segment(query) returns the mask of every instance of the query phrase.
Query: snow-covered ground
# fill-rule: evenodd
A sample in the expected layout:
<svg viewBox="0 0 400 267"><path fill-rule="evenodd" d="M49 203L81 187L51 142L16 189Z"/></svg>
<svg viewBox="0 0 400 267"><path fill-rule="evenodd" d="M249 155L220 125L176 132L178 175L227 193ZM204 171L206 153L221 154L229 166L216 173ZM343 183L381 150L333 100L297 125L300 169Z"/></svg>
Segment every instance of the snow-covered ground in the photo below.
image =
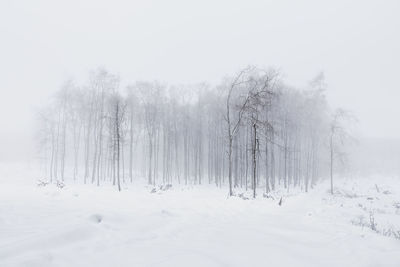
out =
<svg viewBox="0 0 400 267"><path fill-rule="evenodd" d="M400 266L400 240L394 236L400 229L400 180L379 178L367 181L359 179L338 180L335 196L328 194L329 183L322 183L308 193L276 191L273 198L263 198L244 200L238 197L227 198L227 188L219 189L212 186L182 187L175 186L167 190L150 193L152 188L139 184L127 185L121 193L108 184L99 188L95 186L69 183L62 189L54 185L36 186L37 172L11 168L7 171L3 169L0 173L0 266L199 266L396 266ZM277 205L282 194L283 198L282 206Z"/></svg>

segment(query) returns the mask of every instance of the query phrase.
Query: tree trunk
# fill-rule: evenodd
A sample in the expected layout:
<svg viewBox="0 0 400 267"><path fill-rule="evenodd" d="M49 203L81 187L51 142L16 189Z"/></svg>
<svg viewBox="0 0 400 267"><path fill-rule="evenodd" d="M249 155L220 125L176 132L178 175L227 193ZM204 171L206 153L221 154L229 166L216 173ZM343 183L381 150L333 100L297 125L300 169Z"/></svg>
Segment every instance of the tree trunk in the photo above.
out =
<svg viewBox="0 0 400 267"><path fill-rule="evenodd" d="M333 135L331 135L330 140L330 178L331 190L331 194L333 194Z"/></svg>
<svg viewBox="0 0 400 267"><path fill-rule="evenodd" d="M257 139L257 131L256 124L257 123L253 122L253 135L254 141L253 139L252 154L253 168L252 172L253 188L253 198L256 198L256 185L257 187L256 180L256 172L257 168L256 159Z"/></svg>

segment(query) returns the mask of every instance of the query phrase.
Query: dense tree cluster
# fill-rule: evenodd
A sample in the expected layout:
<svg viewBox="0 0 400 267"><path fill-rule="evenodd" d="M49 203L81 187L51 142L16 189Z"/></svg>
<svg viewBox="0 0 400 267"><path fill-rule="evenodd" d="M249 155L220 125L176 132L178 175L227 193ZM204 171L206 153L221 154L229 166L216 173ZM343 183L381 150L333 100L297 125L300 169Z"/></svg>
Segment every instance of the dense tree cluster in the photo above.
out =
<svg viewBox="0 0 400 267"><path fill-rule="evenodd" d="M40 126L39 137L42 157L46 163L46 174L51 181L69 179L80 180L85 183L99 184L110 182L121 190L121 184L126 184L144 178L150 185L179 183L184 184L214 184L220 187L227 185L231 196L237 187L252 191L255 198L257 190L268 193L279 185L285 188L300 187L306 191L320 178L328 174L330 150L329 140L333 138L330 132L331 118L324 94L325 86L323 76L317 76L307 89L299 90L286 86L276 71L248 67L231 77L226 78L217 86L202 84L187 86L169 86L156 82L137 82L121 89L119 77L101 69L92 72L86 84L79 86L68 80L57 93L49 106L40 111Z"/></svg>

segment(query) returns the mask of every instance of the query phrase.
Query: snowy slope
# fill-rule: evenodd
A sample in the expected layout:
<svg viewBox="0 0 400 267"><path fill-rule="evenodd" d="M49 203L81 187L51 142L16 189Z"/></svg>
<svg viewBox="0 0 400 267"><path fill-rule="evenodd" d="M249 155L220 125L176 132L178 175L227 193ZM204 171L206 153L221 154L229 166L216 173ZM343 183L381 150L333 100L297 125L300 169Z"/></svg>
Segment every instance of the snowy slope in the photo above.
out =
<svg viewBox="0 0 400 267"><path fill-rule="evenodd" d="M400 207L396 206L400 199L400 182L393 179L377 180L367 182L360 180L340 180L334 197L328 194L328 184L323 183L308 193L289 193L277 192L274 199L260 197L255 200L244 200L237 197L227 198L226 189L219 189L212 186L186 187L174 187L165 191L160 190L150 194L151 188L141 184L127 185L122 192L117 192L110 184L98 188L91 185L68 184L62 190L54 185L39 187L33 182L37 176L32 172L3 172L0 179L0 266L243 266L400 266L400 240L380 233L378 229L400 229ZM367 226L372 213L375 220L378 233ZM277 205L280 195L284 195L282 206ZM379 193L375 187L375 183L379 184Z"/></svg>

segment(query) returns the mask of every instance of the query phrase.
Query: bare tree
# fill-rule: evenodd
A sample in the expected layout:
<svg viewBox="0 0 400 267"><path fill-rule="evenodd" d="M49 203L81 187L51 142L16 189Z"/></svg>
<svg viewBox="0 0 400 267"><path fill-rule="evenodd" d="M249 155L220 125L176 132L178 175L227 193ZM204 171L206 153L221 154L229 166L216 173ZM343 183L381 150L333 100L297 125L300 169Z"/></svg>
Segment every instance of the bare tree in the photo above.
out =
<svg viewBox="0 0 400 267"><path fill-rule="evenodd" d="M246 75L252 68L246 68L238 73L233 79L228 88L226 99L226 114L225 119L227 123L228 149L228 170L229 192L230 197L233 195L232 182L232 154L233 142L238 130L243 117L244 112L250 97L250 94L244 95L237 95L237 91L240 86L246 83ZM234 95L238 98L233 100L233 99ZM236 113L234 117L234 109Z"/></svg>
<svg viewBox="0 0 400 267"><path fill-rule="evenodd" d="M332 115L332 119L330 125L329 141L330 163L330 183L331 187L330 190L332 195L334 193L333 186L334 159L337 158L343 161L344 159L344 154L340 150L341 146L343 146L345 141L350 138L350 136L343 124L346 121L355 119L350 114L350 113L342 109L337 109Z"/></svg>
<svg viewBox="0 0 400 267"><path fill-rule="evenodd" d="M112 118L112 126L114 130L113 142L114 146L113 147L114 151L113 151L115 162L114 162L116 170L116 178L119 192L121 189L120 173L121 157L121 145L123 141L122 125L125 119L126 104L118 93L114 93L111 99Z"/></svg>

